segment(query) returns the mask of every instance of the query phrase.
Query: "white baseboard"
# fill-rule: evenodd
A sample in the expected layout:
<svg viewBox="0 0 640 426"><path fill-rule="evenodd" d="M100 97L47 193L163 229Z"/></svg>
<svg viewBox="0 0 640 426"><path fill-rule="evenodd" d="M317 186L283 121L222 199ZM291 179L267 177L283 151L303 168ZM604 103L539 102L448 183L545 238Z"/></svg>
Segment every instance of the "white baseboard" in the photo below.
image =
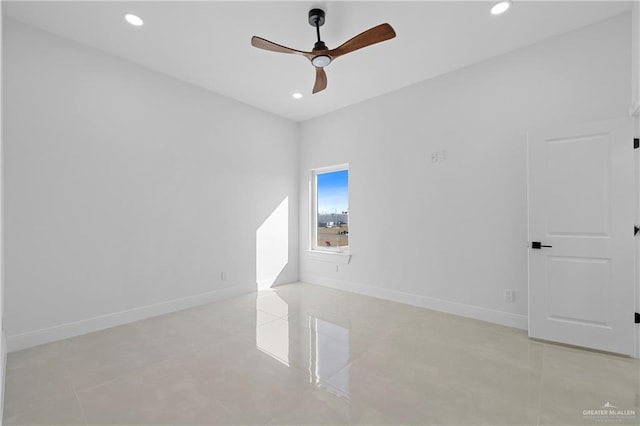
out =
<svg viewBox="0 0 640 426"><path fill-rule="evenodd" d="M0 343L1 347L0 352L1 373L0 380L0 426L3 422L4 402L4 395L6 376L7 345L7 343L4 330L0 330Z"/></svg>
<svg viewBox="0 0 640 426"><path fill-rule="evenodd" d="M302 274L301 281L306 283L319 285L401 303L470 318L489 322L515 328L526 330L528 329L528 320L527 316L500 311L429 297L376 287L367 286L318 276Z"/></svg>
<svg viewBox="0 0 640 426"><path fill-rule="evenodd" d="M255 291L255 284L251 285L236 286L164 302L82 320L24 333L13 335L7 337L7 352L12 352L43 344L97 331L124 324L181 310L200 305L218 301L250 292Z"/></svg>

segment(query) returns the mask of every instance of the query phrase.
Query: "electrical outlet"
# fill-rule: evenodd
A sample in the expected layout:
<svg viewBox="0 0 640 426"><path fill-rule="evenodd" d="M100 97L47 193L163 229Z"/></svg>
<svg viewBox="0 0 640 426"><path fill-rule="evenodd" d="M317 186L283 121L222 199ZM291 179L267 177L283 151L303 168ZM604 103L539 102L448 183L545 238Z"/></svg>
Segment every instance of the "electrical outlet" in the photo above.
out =
<svg viewBox="0 0 640 426"><path fill-rule="evenodd" d="M435 151L431 153L431 162L433 163L437 163L445 161L447 158L447 152L443 150L444 151Z"/></svg>
<svg viewBox="0 0 640 426"><path fill-rule="evenodd" d="M227 273L225 272L221 272L220 277L221 281L226 281L227 279Z"/></svg>
<svg viewBox="0 0 640 426"><path fill-rule="evenodd" d="M505 289L504 292L504 301L507 302L511 303L515 302L515 291L510 289Z"/></svg>

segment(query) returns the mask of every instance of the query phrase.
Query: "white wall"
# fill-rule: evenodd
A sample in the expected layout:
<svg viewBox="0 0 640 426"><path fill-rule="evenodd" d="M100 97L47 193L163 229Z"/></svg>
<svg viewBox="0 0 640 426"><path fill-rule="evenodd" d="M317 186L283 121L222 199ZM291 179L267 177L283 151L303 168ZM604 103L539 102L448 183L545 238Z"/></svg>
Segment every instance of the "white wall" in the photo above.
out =
<svg viewBox="0 0 640 426"><path fill-rule="evenodd" d="M6 19L4 47L5 198L6 316L10 351L256 289L256 235L261 226L286 199L287 210L279 210L277 228L268 231L284 237L284 269L271 281L288 282L298 279L298 251L297 124L181 82L117 58ZM227 280L221 281L221 272L226 272Z"/></svg>
<svg viewBox="0 0 640 426"><path fill-rule="evenodd" d="M586 121L628 116L631 87L631 14L626 14L511 53L303 123L301 127L301 219L308 216L307 170L339 163L350 163L350 233L351 263L337 269L333 263L311 260L307 253L308 220L300 220L301 280L341 288L524 328L527 324L527 260L526 129L565 123ZM503 302L503 289L515 289L516 303ZM432 164L431 152L446 150L447 160Z"/></svg>

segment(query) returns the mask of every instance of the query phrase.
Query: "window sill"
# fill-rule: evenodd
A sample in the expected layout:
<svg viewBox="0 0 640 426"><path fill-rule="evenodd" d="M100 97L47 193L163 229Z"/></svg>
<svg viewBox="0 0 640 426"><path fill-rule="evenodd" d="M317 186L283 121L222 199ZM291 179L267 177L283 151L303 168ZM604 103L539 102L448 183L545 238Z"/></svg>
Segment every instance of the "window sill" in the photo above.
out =
<svg viewBox="0 0 640 426"><path fill-rule="evenodd" d="M344 264L349 264L351 257L350 253L344 252L323 251L319 250L307 250L310 259L320 261Z"/></svg>

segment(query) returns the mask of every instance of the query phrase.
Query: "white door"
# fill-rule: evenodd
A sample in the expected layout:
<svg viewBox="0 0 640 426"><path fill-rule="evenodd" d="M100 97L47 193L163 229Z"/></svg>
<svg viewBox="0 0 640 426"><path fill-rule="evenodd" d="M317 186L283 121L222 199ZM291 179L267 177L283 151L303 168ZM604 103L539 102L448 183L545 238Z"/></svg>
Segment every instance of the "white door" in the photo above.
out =
<svg viewBox="0 0 640 426"><path fill-rule="evenodd" d="M634 352L634 268L633 205L633 130L631 118L605 122L593 123L541 131L528 137L529 222L529 337L630 355Z"/></svg>

